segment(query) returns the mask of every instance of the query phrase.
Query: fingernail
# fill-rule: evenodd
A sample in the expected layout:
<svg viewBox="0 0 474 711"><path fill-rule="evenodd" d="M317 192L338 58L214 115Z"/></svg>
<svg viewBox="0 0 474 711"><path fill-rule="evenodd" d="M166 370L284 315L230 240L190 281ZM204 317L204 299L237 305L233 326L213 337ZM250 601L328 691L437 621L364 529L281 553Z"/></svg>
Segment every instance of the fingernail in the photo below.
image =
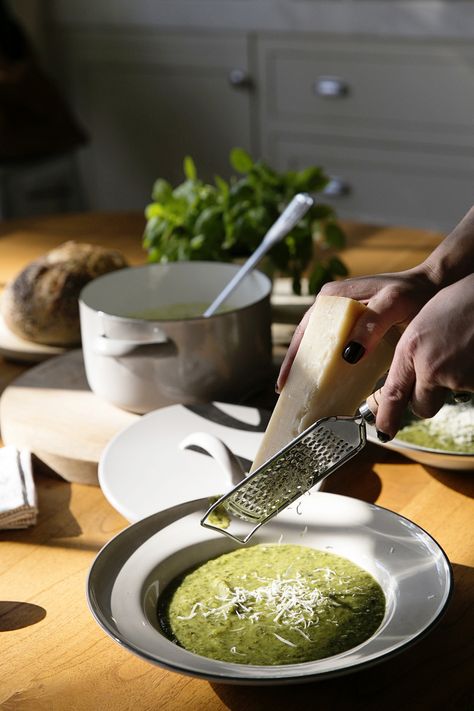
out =
<svg viewBox="0 0 474 711"><path fill-rule="evenodd" d="M280 389L278 383L279 382L275 383L275 393L279 395L280 393Z"/></svg>
<svg viewBox="0 0 474 711"><path fill-rule="evenodd" d="M347 363L353 364L357 363L365 353L365 349L359 342L351 341L345 348L343 352L342 356Z"/></svg>
<svg viewBox="0 0 474 711"><path fill-rule="evenodd" d="M376 432L378 439L383 443L384 443L388 442L391 438L389 435L384 432L377 429Z"/></svg>

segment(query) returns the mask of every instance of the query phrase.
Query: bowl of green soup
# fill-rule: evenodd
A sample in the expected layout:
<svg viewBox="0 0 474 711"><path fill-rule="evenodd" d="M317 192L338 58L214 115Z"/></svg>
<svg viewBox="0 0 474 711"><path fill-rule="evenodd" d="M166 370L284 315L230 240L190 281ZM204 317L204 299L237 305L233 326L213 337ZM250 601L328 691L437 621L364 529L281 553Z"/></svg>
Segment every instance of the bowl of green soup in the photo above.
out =
<svg viewBox="0 0 474 711"><path fill-rule="evenodd" d="M109 542L98 555L90 571L87 589L89 606L100 627L116 641L144 659L171 670L211 680L245 684L297 683L342 674L383 661L420 639L440 620L452 592L452 572L445 554L433 538L409 520L387 510L352 498L315 491L278 515L257 532L250 543L242 547L224 535L199 525L210 502L206 499L184 503L134 523Z"/></svg>
<svg viewBox="0 0 474 711"><path fill-rule="evenodd" d="M423 419L415 417L411 412L406 413L400 429L395 439L383 444L377 438L375 428L367 427L367 439L372 442L399 453L412 460L425 465L444 469L474 471L474 405L472 401L461 403L446 403L433 418Z"/></svg>

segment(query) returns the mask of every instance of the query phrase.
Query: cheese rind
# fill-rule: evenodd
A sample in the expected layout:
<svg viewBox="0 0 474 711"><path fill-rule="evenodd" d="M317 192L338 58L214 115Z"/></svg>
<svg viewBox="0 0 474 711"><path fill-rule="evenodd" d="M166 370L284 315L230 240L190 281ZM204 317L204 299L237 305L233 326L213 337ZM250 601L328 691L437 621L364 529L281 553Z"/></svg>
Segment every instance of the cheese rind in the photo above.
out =
<svg viewBox="0 0 474 711"><path fill-rule="evenodd" d="M378 380L388 369L393 356L394 344L383 338L374 351L355 364L349 364L341 356L354 325L367 307L357 301L344 297L319 295L317 299L290 371L275 408L252 466L251 472L263 464L294 438L319 419L330 416L353 416L362 401L372 392Z"/></svg>

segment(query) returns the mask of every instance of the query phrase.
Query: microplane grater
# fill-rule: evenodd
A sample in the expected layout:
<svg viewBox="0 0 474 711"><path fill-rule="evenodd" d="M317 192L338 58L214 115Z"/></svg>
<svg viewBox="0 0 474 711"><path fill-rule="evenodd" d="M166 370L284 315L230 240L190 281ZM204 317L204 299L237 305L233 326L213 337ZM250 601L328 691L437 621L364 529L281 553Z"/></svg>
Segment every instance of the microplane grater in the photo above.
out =
<svg viewBox="0 0 474 711"><path fill-rule="evenodd" d="M366 445L366 422L373 424L376 418L366 403L362 403L355 417L329 417L318 420L242 481L221 497L210 507L201 521L201 525L218 531L241 543L246 543L255 531L354 456ZM212 523L213 517L220 518L219 511L229 518L228 527Z"/></svg>

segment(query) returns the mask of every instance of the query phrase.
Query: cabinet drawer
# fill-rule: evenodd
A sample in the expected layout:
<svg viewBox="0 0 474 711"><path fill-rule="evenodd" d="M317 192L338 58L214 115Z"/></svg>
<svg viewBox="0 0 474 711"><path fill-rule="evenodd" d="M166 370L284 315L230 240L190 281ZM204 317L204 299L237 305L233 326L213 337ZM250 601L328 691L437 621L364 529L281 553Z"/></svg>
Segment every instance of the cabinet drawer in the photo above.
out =
<svg viewBox="0 0 474 711"><path fill-rule="evenodd" d="M262 111L265 120L281 126L290 124L314 125L336 133L356 133L360 131L376 136L397 135L401 138L428 141L444 141L456 145L474 144L474 50L466 43L441 43L405 41L353 40L315 36L311 39L264 38L259 46L262 98Z"/></svg>
<svg viewBox="0 0 474 711"><path fill-rule="evenodd" d="M395 151L383 146L352 141L334 141L326 136L301 136L273 135L271 150L276 167L283 169L296 169L314 165L321 165L329 175L339 178L348 186L348 190L338 197L324 196L324 201L333 204L339 216L343 218L386 224L403 224L445 231L450 230L473 204L474 158L466 156L417 152L408 147L401 147Z"/></svg>
<svg viewBox="0 0 474 711"><path fill-rule="evenodd" d="M65 36L64 53L68 74L68 85L72 91L76 111L91 135L91 144L83 157L82 170L90 209L142 209L149 201L153 183L159 176L176 185L183 181L183 157L189 154L195 160L199 174L204 180L212 180L216 173L225 177L230 173L229 156L231 148L237 145L251 150L251 114L252 92L238 83L239 77L244 81L248 73L247 40L242 34L168 33L140 30L127 32L107 30L89 32L77 30Z"/></svg>

